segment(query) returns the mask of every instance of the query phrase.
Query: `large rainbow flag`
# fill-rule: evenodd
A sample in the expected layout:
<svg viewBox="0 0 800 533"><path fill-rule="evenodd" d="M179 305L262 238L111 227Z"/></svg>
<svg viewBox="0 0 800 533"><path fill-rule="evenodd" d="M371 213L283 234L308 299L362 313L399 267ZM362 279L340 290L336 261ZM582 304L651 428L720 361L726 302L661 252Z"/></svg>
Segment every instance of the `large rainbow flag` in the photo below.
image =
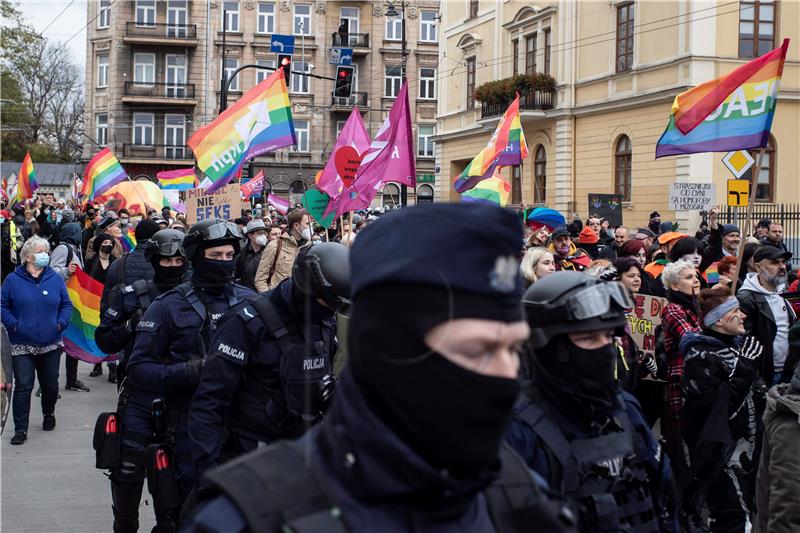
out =
<svg viewBox="0 0 800 533"><path fill-rule="evenodd" d="M244 162L258 155L295 144L296 140L287 88L283 71L279 69L242 96L240 100L221 114L210 124L199 129L188 142L196 157L198 168L207 176L199 185L209 193L227 184L240 170Z"/></svg>
<svg viewBox="0 0 800 533"><path fill-rule="evenodd" d="M156 176L160 188L166 190L189 190L197 187L198 181L193 167L189 168L158 172Z"/></svg>
<svg viewBox="0 0 800 533"><path fill-rule="evenodd" d="M64 351L71 356L89 363L94 363L116 360L116 355L108 355L102 352L95 343L95 331L100 322L100 301L104 285L92 278L79 268L70 277L66 284L67 290L74 307L71 321L64 335Z"/></svg>
<svg viewBox="0 0 800 533"><path fill-rule="evenodd" d="M528 149L521 123L519 112L519 94L514 100L503 115L487 145L467 166L454 180L454 187L457 192L462 193L474 187L481 181L493 177L496 167L503 166L519 165L528 155Z"/></svg>
<svg viewBox="0 0 800 533"><path fill-rule="evenodd" d="M474 187L462 194L462 202L472 202L487 203L504 207L507 205L510 191L510 187L500 174L500 167L497 167L492 177L481 181Z"/></svg>
<svg viewBox="0 0 800 533"><path fill-rule="evenodd" d="M657 143L655 157L706 152L721 152L762 147L767 145L776 105L779 85L790 39L784 39L782 46L739 67L729 74L702 84L678 95L674 101L668 126Z"/></svg>
<svg viewBox="0 0 800 533"><path fill-rule="evenodd" d="M31 158L30 153L27 152L21 164L17 184L17 200L20 201L27 199L32 198L34 191L39 188L36 179L36 173Z"/></svg>
<svg viewBox="0 0 800 533"><path fill-rule="evenodd" d="M102 195L106 191L115 185L127 179L127 174L117 159L108 147L105 147L96 154L87 165L84 171L84 178L81 193L85 201L91 200L96 196Z"/></svg>

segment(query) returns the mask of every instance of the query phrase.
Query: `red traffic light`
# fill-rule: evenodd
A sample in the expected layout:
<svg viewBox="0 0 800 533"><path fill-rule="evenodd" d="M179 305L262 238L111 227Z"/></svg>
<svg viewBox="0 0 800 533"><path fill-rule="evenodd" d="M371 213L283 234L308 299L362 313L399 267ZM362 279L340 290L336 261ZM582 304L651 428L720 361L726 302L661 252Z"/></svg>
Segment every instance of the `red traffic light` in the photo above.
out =
<svg viewBox="0 0 800 533"><path fill-rule="evenodd" d="M288 57L283 57L281 60L281 66L286 66L290 64L291 63L291 59Z"/></svg>

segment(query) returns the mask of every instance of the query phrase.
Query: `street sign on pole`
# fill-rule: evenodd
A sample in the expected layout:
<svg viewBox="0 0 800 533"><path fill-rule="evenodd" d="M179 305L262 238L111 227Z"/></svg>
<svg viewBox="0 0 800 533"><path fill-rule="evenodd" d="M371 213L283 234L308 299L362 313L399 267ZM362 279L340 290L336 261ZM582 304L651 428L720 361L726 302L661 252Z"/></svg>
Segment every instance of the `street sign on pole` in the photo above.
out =
<svg viewBox="0 0 800 533"><path fill-rule="evenodd" d="M271 38L271 52L287 54L293 54L295 40L294 36L277 34L273 34Z"/></svg>
<svg viewBox="0 0 800 533"><path fill-rule="evenodd" d="M329 64L340 65L348 66L352 64L353 50L349 48L333 47L330 49Z"/></svg>
<svg viewBox="0 0 800 533"><path fill-rule="evenodd" d="M739 150L726 153L722 160L723 163L737 179L741 178L752 166L756 162L747 150Z"/></svg>
<svg viewBox="0 0 800 533"><path fill-rule="evenodd" d="M734 179L727 181L727 205L731 207L737 207L735 206L746 207L749 203L750 180Z"/></svg>

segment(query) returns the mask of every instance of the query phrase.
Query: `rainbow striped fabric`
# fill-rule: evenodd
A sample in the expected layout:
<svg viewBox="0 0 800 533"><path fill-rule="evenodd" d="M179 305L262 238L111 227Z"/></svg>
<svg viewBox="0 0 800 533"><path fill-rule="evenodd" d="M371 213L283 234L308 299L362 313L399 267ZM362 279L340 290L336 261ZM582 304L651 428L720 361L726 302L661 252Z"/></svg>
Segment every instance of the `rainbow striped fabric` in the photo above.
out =
<svg viewBox="0 0 800 533"><path fill-rule="evenodd" d="M192 168L180 169L169 171L158 172L156 176L158 181L159 187L166 190L189 190L197 187L198 181L192 166Z"/></svg>
<svg viewBox="0 0 800 533"><path fill-rule="evenodd" d="M135 237L135 230L133 226L129 226L125 234L121 235L120 240L124 252L129 252L133 250L137 245L137 241Z"/></svg>
<svg viewBox="0 0 800 533"><path fill-rule="evenodd" d="M462 202L476 202L494 204L504 208L507 205L510 191L510 187L500 174L500 168L498 167L492 177L481 181L473 188L467 191L462 194Z"/></svg>
<svg viewBox="0 0 800 533"><path fill-rule="evenodd" d="M106 147L99 151L91 160L87 165L84 171L84 176L83 185L81 193L85 201L90 200L97 196L101 195L115 185L127 179L128 175L110 149Z"/></svg>
<svg viewBox="0 0 800 533"><path fill-rule="evenodd" d="M720 277L718 269L719 262L714 262L706 269L703 275L707 283L711 286L719 282Z"/></svg>
<svg viewBox="0 0 800 533"><path fill-rule="evenodd" d="M31 158L30 153L27 151L20 168L17 184L17 200L19 201L32 198L34 191L39 188L36 179L36 173Z"/></svg>
<svg viewBox="0 0 800 533"><path fill-rule="evenodd" d="M108 355L102 352L95 343L95 332L100 320L100 301L103 289L103 284L93 279L79 267L67 282L66 287L74 308L71 321L64 335L64 349L66 353L73 357L89 363L95 363L116 360L116 355Z"/></svg>
<svg viewBox="0 0 800 533"><path fill-rule="evenodd" d="M704 152L721 152L762 147L767 145L776 105L778 89L788 48L789 39L785 39L782 46L737 68L729 74L702 84L678 95L674 100L669 124L656 145L656 157Z"/></svg>
<svg viewBox="0 0 800 533"><path fill-rule="evenodd" d="M210 124L199 129L188 142L196 157L198 167L206 176L199 186L211 192L229 183L241 168L244 162L258 155L295 144L296 140L292 119L291 108L283 70L279 69L241 97L236 103L221 114Z"/></svg>
<svg viewBox="0 0 800 533"><path fill-rule="evenodd" d="M481 181L493 176L496 168L500 166L519 165L528 155L528 149L521 123L519 112L519 94L514 100L503 115L487 145L467 166L454 180L454 187L457 192L462 193L474 187Z"/></svg>

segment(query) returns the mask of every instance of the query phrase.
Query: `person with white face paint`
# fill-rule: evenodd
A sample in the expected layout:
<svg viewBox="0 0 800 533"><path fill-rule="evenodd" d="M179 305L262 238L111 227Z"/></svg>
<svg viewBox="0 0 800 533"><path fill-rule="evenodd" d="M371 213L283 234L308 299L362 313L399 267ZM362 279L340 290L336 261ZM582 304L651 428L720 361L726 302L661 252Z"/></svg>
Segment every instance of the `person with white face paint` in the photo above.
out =
<svg viewBox="0 0 800 533"><path fill-rule="evenodd" d="M702 261L702 256L700 252L700 243L695 237L687 237L679 240L674 244L669 253L670 260L674 262L681 259L685 260L693 264L696 269L699 268Z"/></svg>

